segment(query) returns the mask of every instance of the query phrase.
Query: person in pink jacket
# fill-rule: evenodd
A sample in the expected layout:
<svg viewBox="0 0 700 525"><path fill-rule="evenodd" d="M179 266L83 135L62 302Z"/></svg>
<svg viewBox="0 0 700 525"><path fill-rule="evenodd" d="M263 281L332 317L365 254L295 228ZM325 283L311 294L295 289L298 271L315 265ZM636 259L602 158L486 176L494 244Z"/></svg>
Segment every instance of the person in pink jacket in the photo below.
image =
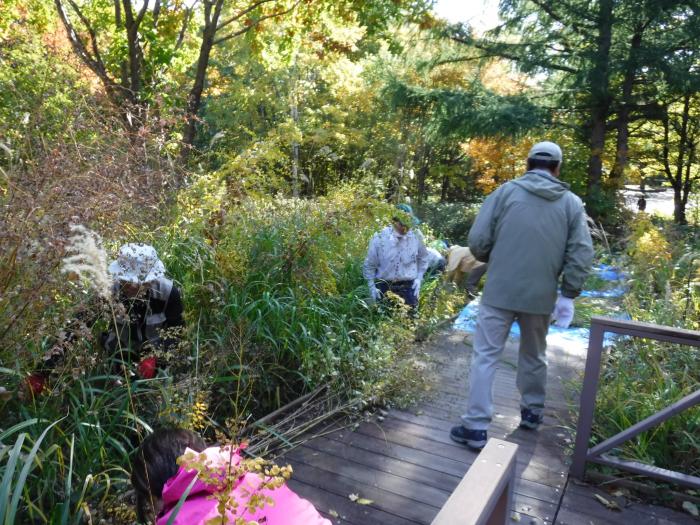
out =
<svg viewBox="0 0 700 525"><path fill-rule="evenodd" d="M276 488L265 488L269 483L256 473L247 472L228 485L228 500L237 502L235 509L228 508L223 518L218 508L219 502L216 496L226 475L243 460L239 450L235 450L230 447L207 447L201 437L193 432L182 429L165 428L157 430L145 438L136 454L131 478L136 494L138 519L140 523L153 523L155 518L156 525L166 525L174 513L173 525L204 525L217 518L216 523L233 524L239 518L269 525L331 525L330 521L322 517L310 502L301 498L284 484ZM207 464L206 472L201 473L201 468L187 468L192 463ZM257 505L249 505L251 498L268 502L261 507ZM175 509L181 496L187 492L186 498L180 509ZM182 456L183 466L178 466L177 459Z"/></svg>

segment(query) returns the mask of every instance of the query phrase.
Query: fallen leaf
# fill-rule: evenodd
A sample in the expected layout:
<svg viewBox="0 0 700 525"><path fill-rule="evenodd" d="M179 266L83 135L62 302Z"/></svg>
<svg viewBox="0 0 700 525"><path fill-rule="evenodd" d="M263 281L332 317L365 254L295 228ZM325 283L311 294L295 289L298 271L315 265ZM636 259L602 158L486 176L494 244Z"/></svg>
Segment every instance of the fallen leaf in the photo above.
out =
<svg viewBox="0 0 700 525"><path fill-rule="evenodd" d="M620 507L619 506L615 501L611 501L598 494L594 494L593 497L607 508L611 510L620 511L621 511Z"/></svg>
<svg viewBox="0 0 700 525"><path fill-rule="evenodd" d="M690 514L695 517L698 517L700 513L699 512L697 505L689 501L684 501L682 505L682 508Z"/></svg>
<svg viewBox="0 0 700 525"><path fill-rule="evenodd" d="M354 502L358 500L359 499L359 495L358 494L350 493L348 497L350 500Z"/></svg>
<svg viewBox="0 0 700 525"><path fill-rule="evenodd" d="M336 510L330 509L329 511L329 515L335 518L338 518L339 516L339 515Z"/></svg>
<svg viewBox="0 0 700 525"><path fill-rule="evenodd" d="M355 502L361 505L369 505L373 503L373 500L372 500L365 498L360 498Z"/></svg>

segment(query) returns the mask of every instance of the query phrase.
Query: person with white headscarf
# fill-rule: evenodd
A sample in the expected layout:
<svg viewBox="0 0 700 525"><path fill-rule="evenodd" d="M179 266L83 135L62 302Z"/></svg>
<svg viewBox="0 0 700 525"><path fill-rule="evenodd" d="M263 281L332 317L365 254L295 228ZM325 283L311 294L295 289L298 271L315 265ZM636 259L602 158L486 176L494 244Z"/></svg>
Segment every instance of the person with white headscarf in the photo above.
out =
<svg viewBox="0 0 700 525"><path fill-rule="evenodd" d="M122 245L115 260L111 263L108 269L113 279L112 294L114 301L114 314L110 316L110 329L101 334L100 342L105 350L114 357L125 362L138 362L137 371L140 378L151 379L157 374L157 352L171 350L179 341L179 328L184 327L183 306L180 290L165 275L165 267L152 246L140 242ZM35 396L44 392L51 372L65 361L65 352L70 345L55 345L38 368L26 378L26 389ZM90 312L79 316L80 324L89 325L95 322L97 314ZM64 340L69 343L76 339L76 334L70 327L65 333Z"/></svg>
<svg viewBox="0 0 700 525"><path fill-rule="evenodd" d="M156 369L156 359L153 353L158 350L167 350L177 343L177 338L165 334L166 330L184 327L183 308L180 290L165 275L165 267L152 246L141 243L130 243L122 246L115 261L110 264L109 271L114 280L114 294L125 308L121 315L116 316L110 331L103 335L103 346L108 352L130 351L140 357L139 372L142 377L154 377Z"/></svg>

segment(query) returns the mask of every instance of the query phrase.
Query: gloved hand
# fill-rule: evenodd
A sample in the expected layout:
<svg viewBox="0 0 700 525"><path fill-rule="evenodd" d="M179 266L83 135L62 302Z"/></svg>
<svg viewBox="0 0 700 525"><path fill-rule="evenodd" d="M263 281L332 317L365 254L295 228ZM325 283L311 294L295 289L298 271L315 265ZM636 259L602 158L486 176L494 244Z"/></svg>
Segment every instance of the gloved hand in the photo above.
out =
<svg viewBox="0 0 700 525"><path fill-rule="evenodd" d="M380 296L380 293L378 289L373 281L368 281L368 286L370 298L370 304L372 304L379 300Z"/></svg>
<svg viewBox="0 0 700 525"><path fill-rule="evenodd" d="M414 295L416 299L419 297L419 294L422 282L422 277L418 277L413 281L412 290Z"/></svg>
<svg viewBox="0 0 700 525"><path fill-rule="evenodd" d="M573 320L574 312L574 300L571 298L559 296L556 302L552 316L555 326L562 328L568 328Z"/></svg>

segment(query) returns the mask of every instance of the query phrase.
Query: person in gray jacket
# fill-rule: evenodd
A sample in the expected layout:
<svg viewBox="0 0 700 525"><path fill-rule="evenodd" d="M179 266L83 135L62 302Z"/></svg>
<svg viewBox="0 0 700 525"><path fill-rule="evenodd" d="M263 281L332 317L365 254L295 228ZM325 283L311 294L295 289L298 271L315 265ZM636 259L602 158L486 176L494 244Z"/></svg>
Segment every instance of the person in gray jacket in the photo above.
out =
<svg viewBox="0 0 700 525"><path fill-rule="evenodd" d="M517 319L521 333L516 383L521 395L521 428L536 429L541 424L546 391L546 337L552 318L557 326L568 328L574 313L573 299L579 294L592 263L593 249L583 204L569 189L569 185L559 180L562 153L557 143L541 142L532 147L528 155L526 173L519 178L504 184L486 198L470 231L468 241L470 250L477 259L488 263L488 275L481 301L474 338L467 411L462 417L462 424L452 428L450 435L453 440L478 450L486 445L488 428L493 414L493 383L498 362L504 348L512 323ZM557 289L561 275L561 294L557 297Z"/></svg>

